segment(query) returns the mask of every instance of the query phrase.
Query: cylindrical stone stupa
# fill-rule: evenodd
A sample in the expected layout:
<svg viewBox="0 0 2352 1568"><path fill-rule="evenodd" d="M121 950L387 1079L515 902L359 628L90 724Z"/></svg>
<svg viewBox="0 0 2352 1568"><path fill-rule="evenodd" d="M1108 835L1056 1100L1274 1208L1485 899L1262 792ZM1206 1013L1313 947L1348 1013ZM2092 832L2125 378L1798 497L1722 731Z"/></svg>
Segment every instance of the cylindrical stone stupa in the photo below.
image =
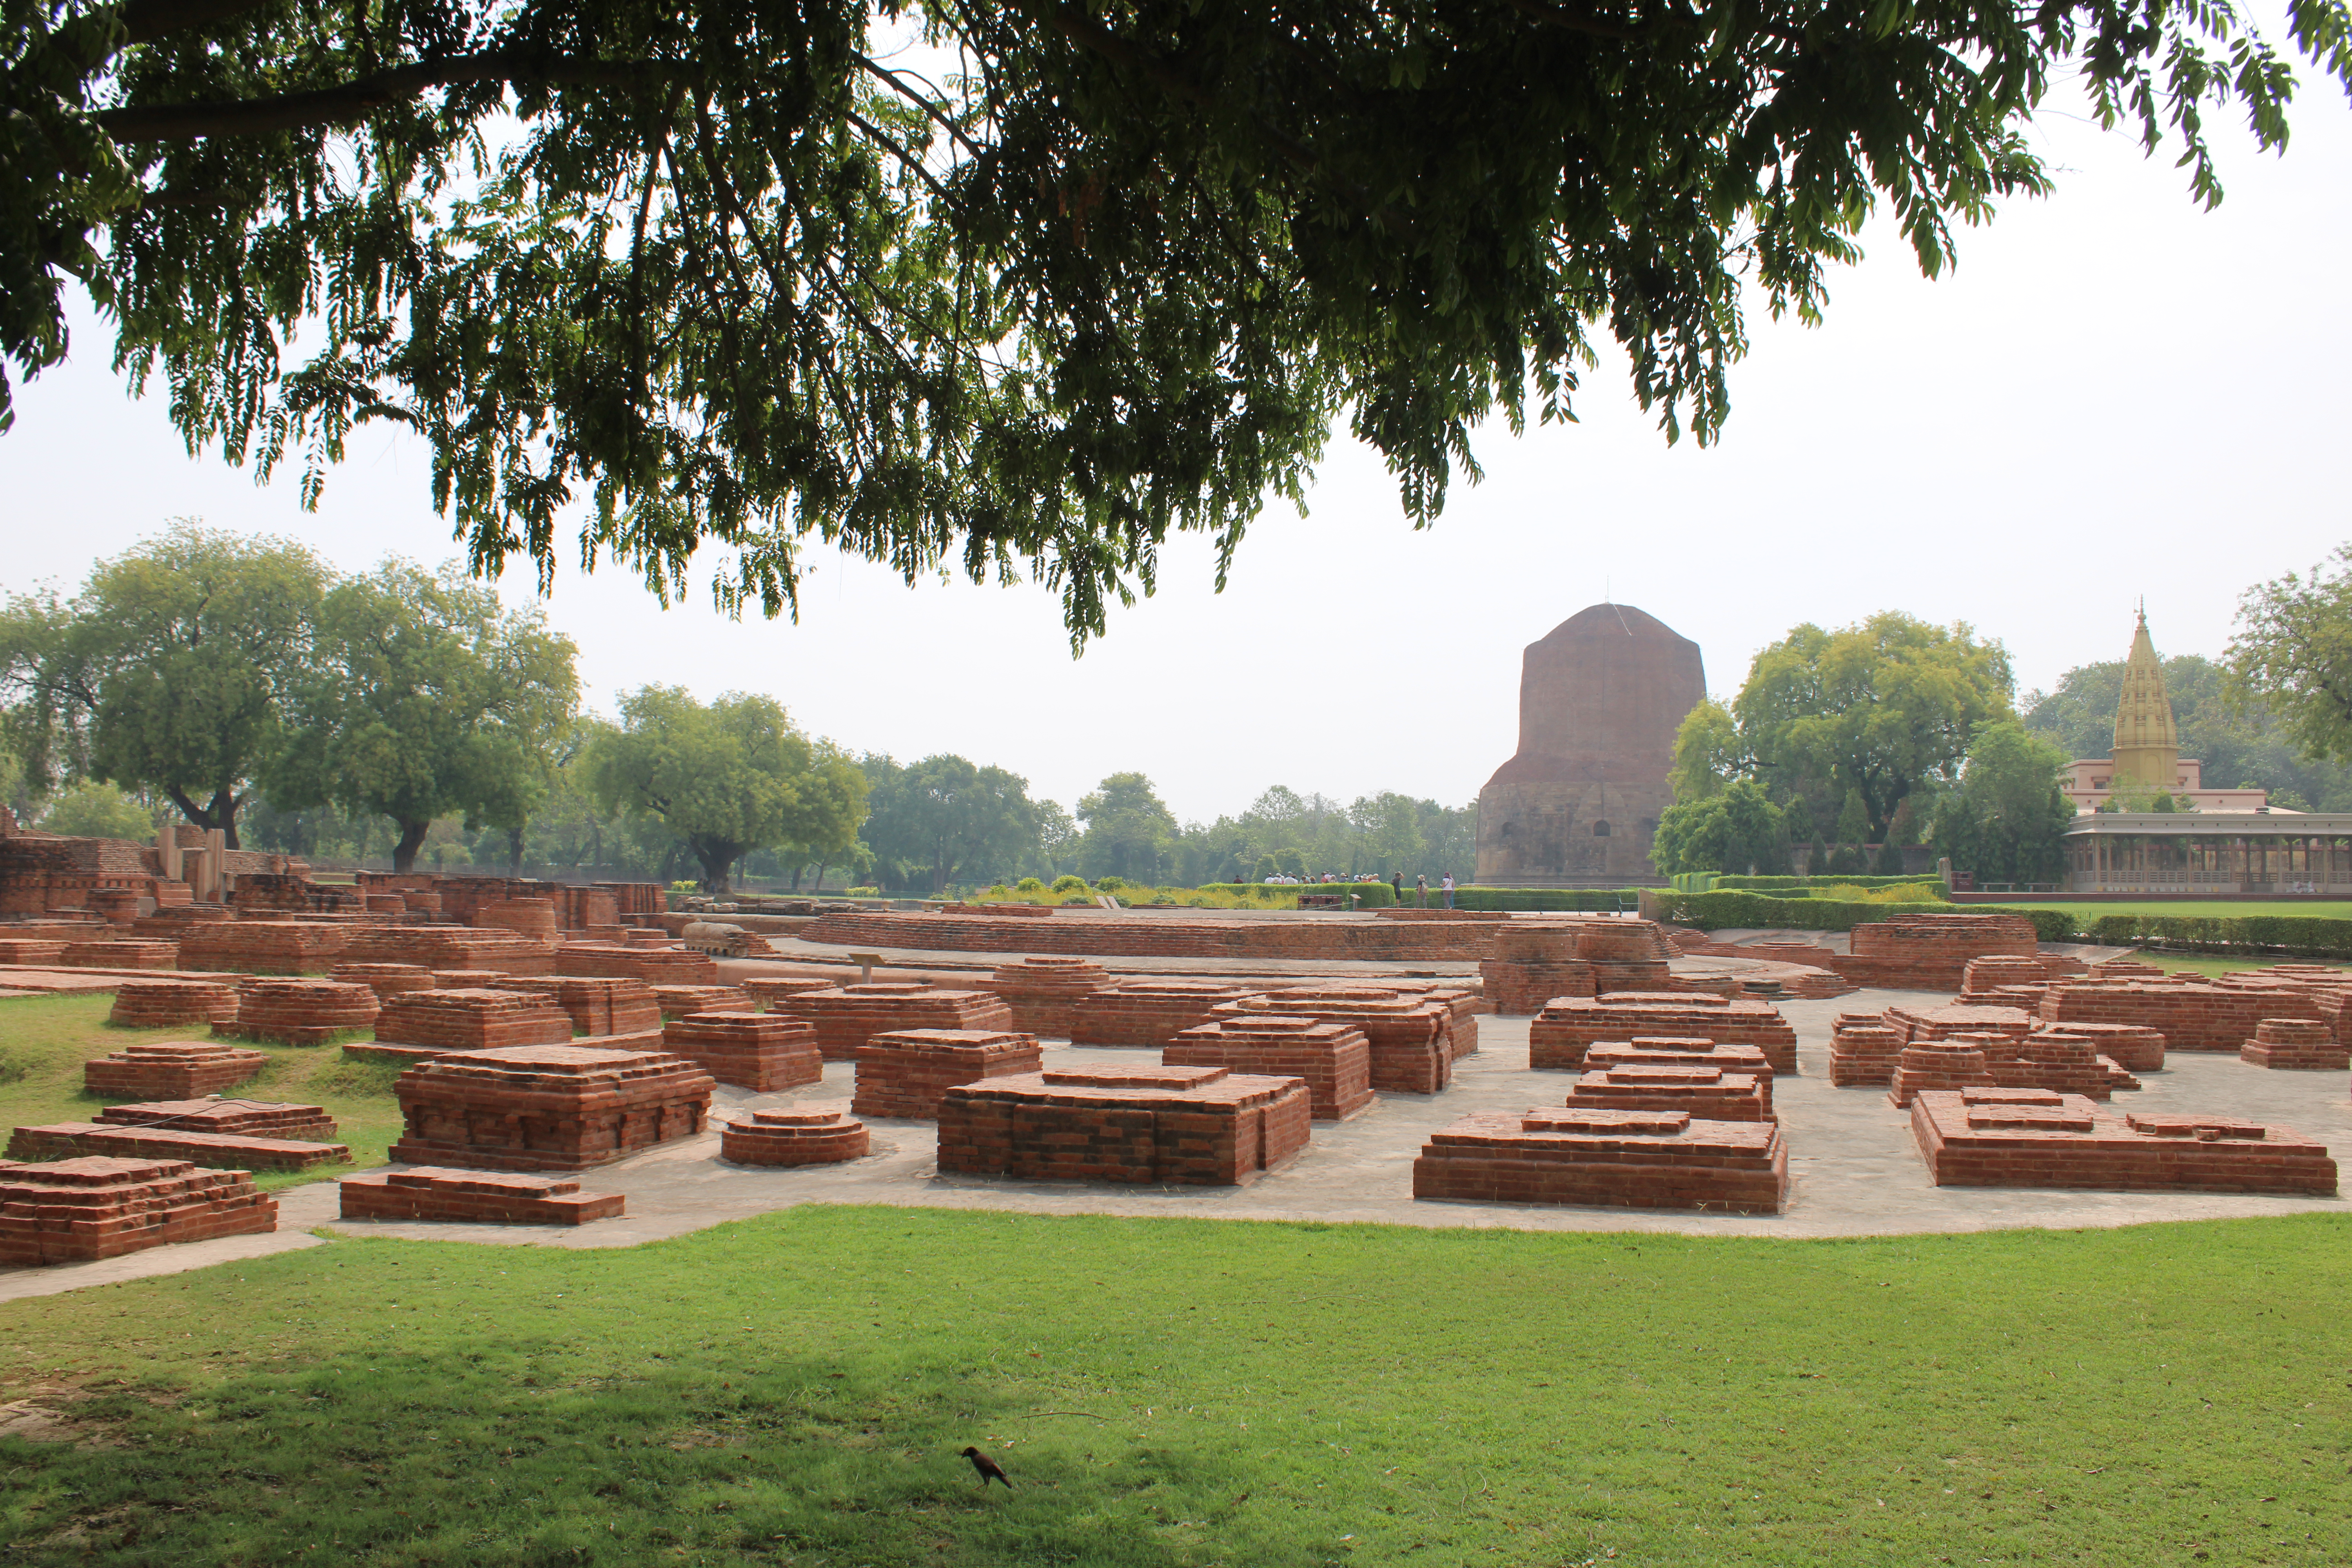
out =
<svg viewBox="0 0 2352 1568"><path fill-rule="evenodd" d="M1654 879L1650 852L1659 816L1674 799L1669 780L1675 733L1685 716L1705 699L1706 687L1699 647L1655 618L1632 606L1602 603L1578 613L1524 651L1518 752L1494 773L1479 795L1476 880L1486 885L1533 887L1609 885Z"/></svg>

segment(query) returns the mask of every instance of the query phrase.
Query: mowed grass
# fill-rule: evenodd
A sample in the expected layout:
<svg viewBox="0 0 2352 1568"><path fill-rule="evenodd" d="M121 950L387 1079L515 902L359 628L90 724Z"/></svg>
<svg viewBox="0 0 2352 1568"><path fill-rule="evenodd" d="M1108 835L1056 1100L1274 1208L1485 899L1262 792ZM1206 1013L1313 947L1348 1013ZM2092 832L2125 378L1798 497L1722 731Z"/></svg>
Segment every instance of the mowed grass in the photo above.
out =
<svg viewBox="0 0 2352 1568"><path fill-rule="evenodd" d="M2352 1558L2352 1440L2341 1293L2352 1272L2352 1222L2335 1216L1843 1242L1780 1242L821 1207L792 1210L625 1251L350 1240L197 1272L0 1306L6 1396L71 1410L89 1448L0 1437L0 1531L28 1563L1097 1565L1744 1563L2339 1564ZM957 1451L973 1442L1000 1458L1017 1486L982 1491Z"/></svg>
<svg viewBox="0 0 2352 1568"><path fill-rule="evenodd" d="M2325 962L2306 959L2282 959L2277 957L2233 956L2158 950L2140 950L2128 953L2130 959L2159 967L2168 973L2185 971L2208 976L2215 976L2263 968L2278 962L2301 963ZM2346 966L2335 964L2329 966L2342 971Z"/></svg>
<svg viewBox="0 0 2352 1568"><path fill-rule="evenodd" d="M205 1026L180 1026L159 1029L121 1029L105 1022L113 998L103 995L0 998L0 1141L16 1126L89 1121L122 1097L92 1095L83 1089L82 1064L133 1043L209 1038ZM323 1105L338 1122L338 1141L349 1144L355 1166L381 1165L389 1144L399 1136L402 1122L392 1089L396 1068L344 1061L339 1047L297 1047L255 1044L272 1059L257 1077L223 1092L231 1097ZM348 1174L352 1166L331 1165L302 1173L256 1173L257 1184L274 1187Z"/></svg>

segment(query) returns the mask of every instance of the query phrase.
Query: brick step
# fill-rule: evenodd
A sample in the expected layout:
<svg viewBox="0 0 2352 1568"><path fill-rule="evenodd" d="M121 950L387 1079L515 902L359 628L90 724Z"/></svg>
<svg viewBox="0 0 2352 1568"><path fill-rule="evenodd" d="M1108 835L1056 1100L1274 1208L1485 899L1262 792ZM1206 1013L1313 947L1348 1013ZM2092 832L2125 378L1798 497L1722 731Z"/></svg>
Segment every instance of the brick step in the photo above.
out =
<svg viewBox="0 0 2352 1568"><path fill-rule="evenodd" d="M582 1194L579 1182L520 1173L422 1167L401 1171L362 1173L339 1182L342 1219L448 1221L479 1223L578 1225L623 1215L626 1204L623 1194Z"/></svg>
<svg viewBox="0 0 2352 1568"><path fill-rule="evenodd" d="M106 1155L144 1160L176 1160L216 1169L302 1170L323 1164L350 1163L350 1152L344 1144L195 1131L183 1129L131 1127L97 1122L17 1126L8 1146L8 1158L31 1161L64 1159L85 1155Z"/></svg>

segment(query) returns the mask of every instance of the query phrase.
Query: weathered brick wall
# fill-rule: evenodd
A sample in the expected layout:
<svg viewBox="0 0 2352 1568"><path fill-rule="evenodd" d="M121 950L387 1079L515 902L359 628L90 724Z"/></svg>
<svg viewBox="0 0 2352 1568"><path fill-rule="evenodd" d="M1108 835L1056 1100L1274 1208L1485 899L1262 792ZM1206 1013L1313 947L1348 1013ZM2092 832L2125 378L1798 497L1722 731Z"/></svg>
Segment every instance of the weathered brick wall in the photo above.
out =
<svg viewBox="0 0 2352 1568"><path fill-rule="evenodd" d="M870 1150L870 1132L865 1124L840 1112L797 1109L756 1110L721 1127L721 1158L734 1163L786 1167L840 1163L866 1156Z"/></svg>
<svg viewBox="0 0 2352 1568"><path fill-rule="evenodd" d="M377 1020L374 1045L404 1047L434 1053L471 1052L514 1047L565 1045L572 1039L572 1018L544 997L524 993L483 987L403 993L384 1003Z"/></svg>
<svg viewBox="0 0 2352 1568"><path fill-rule="evenodd" d="M2340 1071L2352 1067L2352 1052L2340 1043L2328 1025L2323 1021L2297 1019L2263 1019L2258 1026L2255 1037L2241 1045L2240 1059L2265 1068L2298 1070Z"/></svg>
<svg viewBox="0 0 2352 1568"><path fill-rule="evenodd" d="M1775 1121L1759 1083L1769 1086L1770 1079L1694 1065L1634 1063L1586 1071L1570 1089L1566 1103L1572 1110L1611 1110L1681 1112L1696 1120L1746 1121Z"/></svg>
<svg viewBox="0 0 2352 1568"><path fill-rule="evenodd" d="M2111 983L2082 981L2056 984L2043 998L2040 1016L2047 1024L2120 1023L2156 1029L2164 1036L2168 1051L2237 1051L2266 1017L2319 1019L2320 1008L2310 995L2284 988L2229 987L2185 983L2149 984L2143 981Z"/></svg>
<svg viewBox="0 0 2352 1568"><path fill-rule="evenodd" d="M661 1029L665 1016L656 992L640 981L624 978L562 976L502 977L488 988L533 994L564 1011L577 1035L604 1037Z"/></svg>
<svg viewBox="0 0 2352 1568"><path fill-rule="evenodd" d="M212 1025L215 1037L302 1046L322 1045L340 1036L370 1031L375 1025L382 1008L375 992L366 985L322 979L255 980L241 988L235 1019Z"/></svg>
<svg viewBox="0 0 2352 1568"><path fill-rule="evenodd" d="M1756 1091L1768 1116L1772 1114L1773 1071L1768 1057L1754 1046L1718 1045L1706 1039L1679 1037L1639 1037L1628 1041L1602 1041L1587 1047L1582 1068L1588 1074L1636 1067L1693 1067L1753 1079Z"/></svg>
<svg viewBox="0 0 2352 1568"><path fill-rule="evenodd" d="M105 940L66 943L59 961L68 967L152 970L170 970L176 967L178 948L175 942L147 940Z"/></svg>
<svg viewBox="0 0 2352 1568"><path fill-rule="evenodd" d="M649 988L665 1023L697 1013L749 1012L757 1005L751 994L740 987L722 984L658 984Z"/></svg>
<svg viewBox="0 0 2352 1568"><path fill-rule="evenodd" d="M707 985L716 984L719 975L715 960L705 954L677 946L572 942L558 950L551 962L555 973L569 976L633 978L651 985ZM662 942L661 932L653 935Z"/></svg>
<svg viewBox="0 0 2352 1568"><path fill-rule="evenodd" d="M1244 1185L1307 1146L1312 1108L1307 1087L1296 1079L1233 1075L1216 1068L1161 1068L1117 1072L1040 1073L960 1086L948 1089L940 1108L939 1170L943 1173L1182 1184Z"/></svg>
<svg viewBox="0 0 2352 1568"><path fill-rule="evenodd" d="M1300 987L1239 998L1212 1008L1212 1020L1227 1021L1255 1015L1279 1014L1349 1026L1361 1031L1368 1042L1371 1089L1381 1091L1435 1095L1450 1086L1454 1052L1452 1042L1453 1013L1442 1005L1377 987Z"/></svg>
<svg viewBox="0 0 2352 1568"><path fill-rule="evenodd" d="M255 1077L271 1059L262 1051L206 1042L188 1041L131 1045L84 1064L85 1091L106 1098L137 1100L183 1100L219 1092Z"/></svg>
<svg viewBox="0 0 2352 1568"><path fill-rule="evenodd" d="M1785 1204L1788 1182L1786 1150L1777 1123L1694 1120L1682 1112L1562 1109L1469 1115L1433 1135L1413 1165L1413 1189L1416 1199L1693 1209L1734 1213L1779 1213Z"/></svg>
<svg viewBox="0 0 2352 1568"><path fill-rule="evenodd" d="M282 975L323 975L345 958L345 950L362 931L348 922L239 920L194 922L179 942L179 967L197 971L228 971ZM353 961L368 961L374 954L352 954Z"/></svg>
<svg viewBox="0 0 2352 1568"><path fill-rule="evenodd" d="M186 1127L130 1125L103 1121L16 1127L6 1150L9 1159L37 1161L101 1155L132 1159L185 1161L200 1166L237 1170L298 1171L332 1163L349 1163L351 1157L347 1145L252 1132L218 1132Z"/></svg>
<svg viewBox="0 0 2352 1568"><path fill-rule="evenodd" d="M1161 1049L1184 1030L1213 1020L1216 1007L1255 994L1257 988L1247 984L1206 981L1129 981L1088 994L1073 1006L1070 1037L1075 1045Z"/></svg>
<svg viewBox="0 0 2352 1568"><path fill-rule="evenodd" d="M1922 1090L1958 1090L1968 1088L1995 1086L1982 1049L1971 1040L1948 1039L1915 1042L1905 1047L1890 1080L1888 1099L1896 1108L1906 1108Z"/></svg>
<svg viewBox="0 0 2352 1568"><path fill-rule="evenodd" d="M1180 956L1281 959L1353 959L1376 962L1475 961L1486 956L1488 924L1425 921L1341 921L1318 918L1290 921L1191 921L1156 916L1048 920L860 912L821 915L805 931L806 940L822 943L906 950L1048 953L1085 956Z"/></svg>
<svg viewBox="0 0 2352 1568"><path fill-rule="evenodd" d="M1906 1043L1942 1039L1963 1034L2000 1033L2022 1037L2034 1027L2034 1016L2023 1008L1969 1002L1927 1007L1890 1006L1880 1016L1880 1022L1900 1033Z"/></svg>
<svg viewBox="0 0 2352 1568"><path fill-rule="evenodd" d="M1086 997L1112 984L1108 973L1090 959L1066 956L1031 956L996 968L987 982L974 984L1001 997L1011 1010L1015 1029L1047 1038L1069 1039L1078 1005Z"/></svg>
<svg viewBox="0 0 2352 1568"><path fill-rule="evenodd" d="M746 1011L714 1011L689 1015L663 1025L660 1037L664 1049L697 1063L719 1082L765 1093L821 1081L824 1068L815 1030L803 1020Z"/></svg>
<svg viewBox="0 0 2352 1568"><path fill-rule="evenodd" d="M1719 1044L1748 1044L1763 1051L1776 1074L1796 1072L1796 1038L1793 1029L1770 1005L1741 998L1636 993L1592 999L1561 998L1549 1004L1530 1026L1530 1067L1546 1069L1581 1069L1585 1048L1601 1040L1622 1040L1640 1035L1700 1037Z"/></svg>
<svg viewBox="0 0 2352 1568"><path fill-rule="evenodd" d="M330 973L331 979L365 984L376 993L380 1000L409 991L435 989L437 984L431 970L420 964L390 963L348 963L334 964Z"/></svg>
<svg viewBox="0 0 2352 1568"><path fill-rule="evenodd" d="M420 965L433 971L457 970L541 975L556 973L556 954L551 946L508 930L454 925L381 926L353 935L340 957L343 963L396 963Z"/></svg>
<svg viewBox="0 0 2352 1568"><path fill-rule="evenodd" d="M1936 1184L2332 1195L2337 1189L2336 1165L2321 1144L2289 1130L2224 1117L2101 1114L2095 1103L2081 1096L2019 1089L1922 1092L1911 1106L1913 1134Z"/></svg>
<svg viewBox="0 0 2352 1568"><path fill-rule="evenodd" d="M950 1088L990 1079L1029 1075L1042 1070L1042 1051L1035 1036L1024 1032L968 1029L913 1029L876 1034L856 1050L853 1112L857 1115L905 1120L936 1120L942 1097Z"/></svg>
<svg viewBox="0 0 2352 1568"><path fill-rule="evenodd" d="M227 982L176 979L169 980L126 980L117 988L108 1021L119 1026L141 1028L234 1022L238 1011L238 991Z"/></svg>
<svg viewBox="0 0 2352 1568"><path fill-rule="evenodd" d="M1904 1047L1904 1033L1879 1022L1876 1015L1841 1015L1833 1027L1831 1045L1831 1081L1833 1087L1876 1086L1889 1084Z"/></svg>
<svg viewBox="0 0 2352 1568"><path fill-rule="evenodd" d="M89 1156L47 1163L0 1166L0 1265L27 1266L115 1258L156 1246L275 1231L277 1215L276 1199L256 1190L247 1172L202 1170L184 1161Z"/></svg>
<svg viewBox="0 0 2352 1568"><path fill-rule="evenodd" d="M1538 1014L1552 999L1565 997L1591 997L1598 994L1599 985L1591 965L1574 960L1539 963L1488 959L1480 963L1482 993L1498 1016L1517 1016Z"/></svg>
<svg viewBox="0 0 2352 1568"><path fill-rule="evenodd" d="M2094 1023L2071 1020L2062 1025L2036 1024L2037 1032L2054 1031L2088 1041L2095 1050L2116 1062L2120 1069L2133 1072L2160 1070L2165 1067L2165 1037L2156 1029L2136 1025Z"/></svg>
<svg viewBox="0 0 2352 1568"><path fill-rule="evenodd" d="M404 1072L394 1085L405 1128L388 1153L392 1162L493 1170L578 1171L701 1131L715 1083L702 1068L667 1052L597 1049L559 1045L496 1049L425 1061Z"/></svg>
<svg viewBox="0 0 2352 1568"><path fill-rule="evenodd" d="M470 1223L576 1225L624 1215L626 1202L623 1194L583 1194L577 1181L517 1173L497 1173L425 1167L393 1172L371 1172L340 1182L341 1217L346 1220L447 1221Z"/></svg>
<svg viewBox="0 0 2352 1568"><path fill-rule="evenodd" d="M855 1060L858 1048L877 1034L920 1029L1009 1031L1012 1021L1011 1010L998 998L982 992L941 989L904 983L875 983L804 992L772 1001L771 1013L804 1019L814 1027L823 1057L827 1060Z"/></svg>
<svg viewBox="0 0 2352 1568"><path fill-rule="evenodd" d="M1295 1078L1307 1084L1314 1120L1344 1121L1373 1104L1370 1048L1364 1032L1352 1025L1302 1016L1235 1015L1181 1032L1161 1053L1163 1065L1174 1067L1214 1067L1243 1075Z"/></svg>

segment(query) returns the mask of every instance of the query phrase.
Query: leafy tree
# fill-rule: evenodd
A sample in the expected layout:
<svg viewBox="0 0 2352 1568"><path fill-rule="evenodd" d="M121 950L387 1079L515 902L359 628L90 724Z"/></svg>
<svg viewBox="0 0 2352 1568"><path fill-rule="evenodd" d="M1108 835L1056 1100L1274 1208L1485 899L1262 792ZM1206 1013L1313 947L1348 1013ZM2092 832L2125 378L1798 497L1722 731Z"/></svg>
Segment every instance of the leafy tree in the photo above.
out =
<svg viewBox="0 0 2352 1568"><path fill-rule="evenodd" d="M51 800L38 825L41 830L63 836L112 838L143 843L155 837L157 827L154 811L118 787L96 780L78 780L60 790Z"/></svg>
<svg viewBox="0 0 2352 1568"><path fill-rule="evenodd" d="M586 758L587 784L603 807L657 820L687 846L702 868L701 886L714 895L728 890L730 868L751 849L786 843L846 853L866 814L868 784L859 767L830 742L813 741L790 723L782 706L767 696L731 692L705 706L682 689L648 686L620 699L620 724L598 735Z"/></svg>
<svg viewBox="0 0 2352 1568"><path fill-rule="evenodd" d="M1349 816L1357 831L1356 853L1350 859L1350 871L1374 870L1383 875L1410 868L1417 870L1426 860L1426 846L1422 831L1423 812L1413 799L1394 792L1383 792L1376 795L1360 797L1349 808Z"/></svg>
<svg viewBox="0 0 2352 1568"><path fill-rule="evenodd" d="M1026 780L996 766L981 767L960 756L940 753L889 773L873 788L864 837L882 860L923 867L930 890L942 891L959 876L987 876L1014 869L1037 846L1038 809L1026 796Z"/></svg>
<svg viewBox="0 0 2352 1568"><path fill-rule="evenodd" d="M1717 793L1728 780L1749 773L1753 762L1730 708L1712 697L1699 703L1685 717L1677 731L1670 777L1676 802L1696 802Z"/></svg>
<svg viewBox="0 0 2352 1568"><path fill-rule="evenodd" d="M1652 863L1663 874L1706 871L1778 873L1786 864L1786 834L1780 813L1756 781L1738 778L1701 799L1678 802L1662 813L1653 844Z"/></svg>
<svg viewBox="0 0 2352 1568"><path fill-rule="evenodd" d="M1985 725L1973 740L1958 785L1937 801L1931 839L1938 854L1950 858L1956 870L1969 872L1981 881L2055 881L2064 867L2063 835L2075 815L2058 789L2069 761L2066 753L2012 720Z"/></svg>
<svg viewBox="0 0 2352 1568"><path fill-rule="evenodd" d="M1176 825L1172 815L1156 795L1148 778L1138 772L1110 774L1077 804L1076 816L1086 824L1081 857L1082 871L1090 878L1108 872L1135 881L1157 885L1160 863L1170 849Z"/></svg>
<svg viewBox="0 0 2352 1568"><path fill-rule="evenodd" d="M1055 801L1037 802L1038 848L1045 871L1058 874L1066 863L1074 860L1079 853L1084 837L1071 815Z"/></svg>
<svg viewBox="0 0 2352 1568"><path fill-rule="evenodd" d="M0 13L0 355L27 374L65 356L68 279L117 320L116 352L136 380L163 369L185 437L268 468L291 451L331 462L359 421L395 420L433 444L435 490L488 572L517 550L551 564L558 517L589 494L584 554L610 551L673 592L704 538L732 546L725 595L776 611L793 597L802 542L817 537L916 574L958 558L975 575L1032 558L1061 589L1074 637L1100 629L1105 600L1149 586L1171 527L1213 533L1225 557L1268 491L1295 497L1336 416L1385 456L1417 521L1434 514L1481 419L1565 418L1603 321L1665 432L1713 437L1727 410L1726 366L1743 351L1742 287L1811 321L1882 192L1924 271L1946 267L1955 227L2051 184L2027 129L2049 80L2068 77L2152 146L2177 131L2197 196L2220 199L2200 116L2234 100L2263 147L2284 144L2292 71L2231 7L2144 0L2053 0L2042 6L1567 7L1532 0L1376 7L1149 1L1120 6L741 0L394 0L360 7L253 0L26 0ZM2337 79L2352 79L2344 6L2309 0L2290 13L2296 49ZM913 33L941 68L898 52Z"/></svg>
<svg viewBox="0 0 2352 1568"><path fill-rule="evenodd" d="M196 826L223 830L231 847L238 846L237 817L258 769L279 742L282 706L307 668L312 627L330 574L316 555L298 543L204 529L184 520L166 533L95 568L77 598L61 602L54 593L21 597L0 615L0 678L23 710L19 731L37 773L64 770L163 795ZM47 742L73 736L68 755L58 755Z"/></svg>
<svg viewBox="0 0 2352 1568"><path fill-rule="evenodd" d="M2238 690L2268 707L2306 757L2352 763L2352 544L2336 552L2333 570L2326 563L2315 566L2307 577L2293 573L2249 589L2242 600L2236 634L2229 650L2229 670Z"/></svg>
<svg viewBox="0 0 2352 1568"><path fill-rule="evenodd" d="M550 747L569 723L577 693L573 644L546 628L539 611L503 613L494 591L467 583L451 570L438 575L396 560L331 589L319 610L316 664L293 696L289 742L272 762L264 781L273 804L295 810L331 802L345 810L388 816L400 830L392 853L395 870L410 871L436 818L461 816L470 832L484 824L501 828L525 821L545 792Z"/></svg>

